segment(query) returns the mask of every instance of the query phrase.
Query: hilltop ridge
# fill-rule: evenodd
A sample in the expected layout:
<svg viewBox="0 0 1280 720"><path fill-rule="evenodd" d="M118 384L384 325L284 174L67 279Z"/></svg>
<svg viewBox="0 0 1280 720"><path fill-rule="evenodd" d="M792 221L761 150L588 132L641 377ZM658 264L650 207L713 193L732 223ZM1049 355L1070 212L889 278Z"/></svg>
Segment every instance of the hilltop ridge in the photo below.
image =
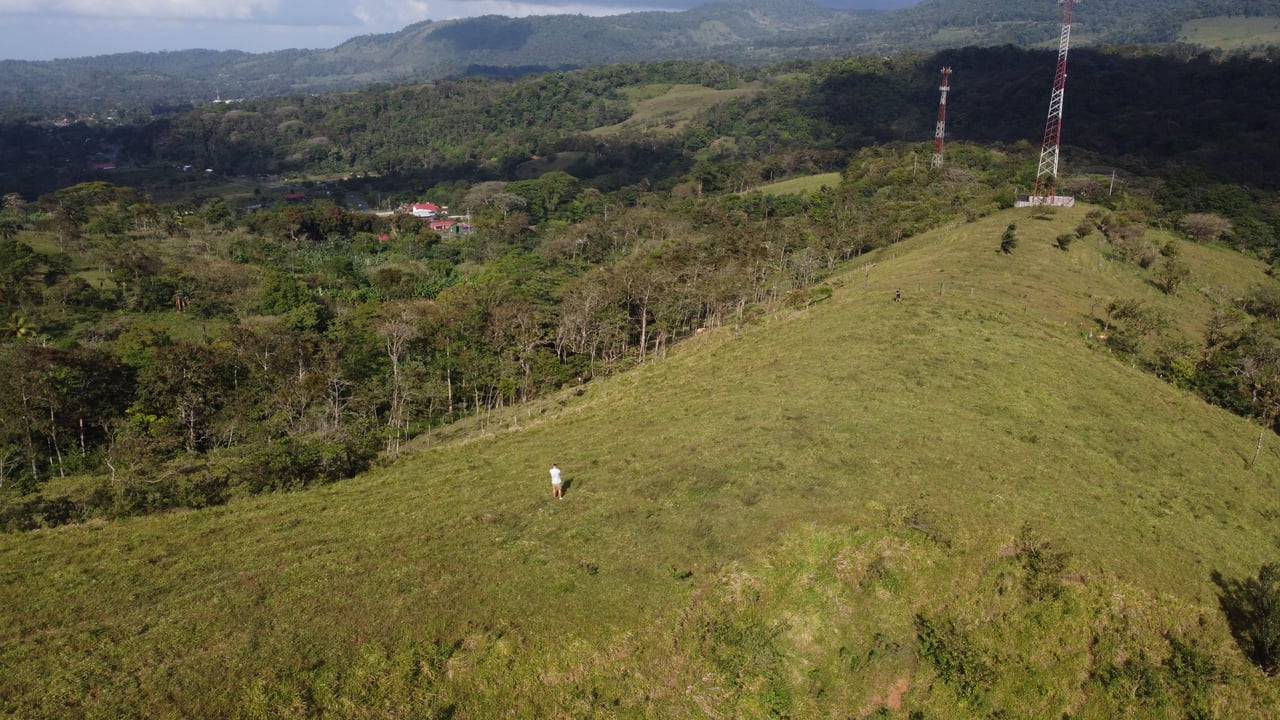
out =
<svg viewBox="0 0 1280 720"><path fill-rule="evenodd" d="M160 53L140 52L40 62L0 60L0 117L40 116L50 120L66 114L123 117L212 102L216 98L245 98L344 91L382 83L420 82L467 76L510 76L628 62L714 60L755 66L799 59L892 54L974 46L1055 47L1060 30L1060 10L1055 2L1011 4L979 0L929 0L907 7L877 11L836 10L806 0L740 0L709 3L679 12L648 11L601 17L568 14L514 18L497 15L416 23L397 32L355 37L333 48L252 53L233 51L186 50ZM1223 0L1209 4L1181 0L1173 3L1103 3L1086 6L1076 15L1073 38L1076 45L1178 43L1187 21L1232 16L1280 16L1280 0ZM1256 39L1236 37L1235 46L1266 45L1270 36L1262 29Z"/></svg>
<svg viewBox="0 0 1280 720"><path fill-rule="evenodd" d="M1061 251L1051 243L1088 213L1084 206L1047 215L1019 209L937 229L854 260L810 301L760 320L705 333L632 371L468 421L444 436L420 437L403 460L351 481L302 493L264 496L209 509L0 537L0 606L11 609L0 633L0 711L49 718L72 708L89 717L120 713L300 717L380 711L389 716L596 715L895 713L1101 717L1227 706L1239 717L1265 717L1280 697L1232 644L1209 574L1246 574L1272 556L1280 467L1275 437L1249 467L1257 427L1124 362L1091 337L1109 299L1136 296L1178 311L1177 333L1193 338L1220 298L1267 281L1262 264L1229 250L1175 239L1196 274L1177 295L1161 294L1138 268L1111 260L1096 235ZM566 499L551 503L545 470L555 461L566 471ZM1000 233L1012 222L1022 238L1014 254L998 253ZM1188 685L1177 662L1217 669ZM1152 694L1129 693L1140 676Z"/></svg>

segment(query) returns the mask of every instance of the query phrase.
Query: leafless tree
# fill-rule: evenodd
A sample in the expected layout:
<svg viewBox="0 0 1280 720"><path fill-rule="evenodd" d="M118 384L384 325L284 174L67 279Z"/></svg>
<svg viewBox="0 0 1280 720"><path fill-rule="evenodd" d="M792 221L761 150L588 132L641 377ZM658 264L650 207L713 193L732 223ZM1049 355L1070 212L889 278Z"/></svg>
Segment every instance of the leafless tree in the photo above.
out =
<svg viewBox="0 0 1280 720"><path fill-rule="evenodd" d="M419 334L416 326L405 316L384 322L378 329L378 335L384 342L384 347L392 367L390 408L388 414L388 432L386 450L393 457L398 454L402 442L406 436L406 408L408 401L407 384L405 380L404 365L409 345Z"/></svg>
<svg viewBox="0 0 1280 720"><path fill-rule="evenodd" d="M1233 226L1230 220L1220 215L1209 213L1193 213L1184 216L1180 223L1183 230L1188 237L1199 242L1209 242L1216 241L1231 234L1233 230Z"/></svg>

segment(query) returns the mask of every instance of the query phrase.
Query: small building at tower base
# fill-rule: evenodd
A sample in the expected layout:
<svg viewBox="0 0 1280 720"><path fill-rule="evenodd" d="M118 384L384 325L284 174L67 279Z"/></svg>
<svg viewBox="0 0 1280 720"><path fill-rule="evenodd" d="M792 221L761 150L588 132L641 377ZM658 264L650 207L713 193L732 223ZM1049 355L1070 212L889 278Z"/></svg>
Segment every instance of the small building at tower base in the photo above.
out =
<svg viewBox="0 0 1280 720"><path fill-rule="evenodd" d="M1073 207L1075 203L1075 196L1066 196L1050 195L1046 196L1034 195L1018 195L1015 202L1015 207L1053 206L1058 207Z"/></svg>

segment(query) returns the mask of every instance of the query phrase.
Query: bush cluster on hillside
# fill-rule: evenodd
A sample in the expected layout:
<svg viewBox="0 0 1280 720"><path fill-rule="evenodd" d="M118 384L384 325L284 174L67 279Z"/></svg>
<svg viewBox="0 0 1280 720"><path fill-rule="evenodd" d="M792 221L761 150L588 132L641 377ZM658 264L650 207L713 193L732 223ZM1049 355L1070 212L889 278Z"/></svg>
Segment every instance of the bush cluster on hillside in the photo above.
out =
<svg viewBox="0 0 1280 720"><path fill-rule="evenodd" d="M790 196L708 192L723 180L693 171L701 193L608 197L559 170L532 180L437 187L440 199L470 207L469 233L442 236L407 214L381 218L322 200L242 212L218 197L166 206L133 189L98 182L76 185L31 202L12 198L2 214L19 228L0 244L5 263L0 307L12 325L0 345L0 480L7 491L43 495L16 499L4 509L7 525L18 527L221 502L231 496L346 478L426 429L465 415L510 405L651 357L698 329L745 322L771 306L805 307L826 297L816 283L843 261L950 219L994 211L1016 165L1001 154L962 146L953 150L953 168L971 166L974 182L942 184L936 174L917 175L895 149L864 151L848 166L842 185ZM82 475L96 480L73 491L57 489Z"/></svg>

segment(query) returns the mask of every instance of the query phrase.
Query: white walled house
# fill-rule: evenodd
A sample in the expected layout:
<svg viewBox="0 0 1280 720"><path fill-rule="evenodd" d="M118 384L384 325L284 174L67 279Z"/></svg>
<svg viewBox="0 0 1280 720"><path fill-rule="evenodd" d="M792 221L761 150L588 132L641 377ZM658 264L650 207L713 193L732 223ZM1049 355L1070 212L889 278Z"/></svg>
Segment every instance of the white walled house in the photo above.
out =
<svg viewBox="0 0 1280 720"><path fill-rule="evenodd" d="M432 203L414 203L409 206L409 213L415 217L424 218L435 218L445 209Z"/></svg>

